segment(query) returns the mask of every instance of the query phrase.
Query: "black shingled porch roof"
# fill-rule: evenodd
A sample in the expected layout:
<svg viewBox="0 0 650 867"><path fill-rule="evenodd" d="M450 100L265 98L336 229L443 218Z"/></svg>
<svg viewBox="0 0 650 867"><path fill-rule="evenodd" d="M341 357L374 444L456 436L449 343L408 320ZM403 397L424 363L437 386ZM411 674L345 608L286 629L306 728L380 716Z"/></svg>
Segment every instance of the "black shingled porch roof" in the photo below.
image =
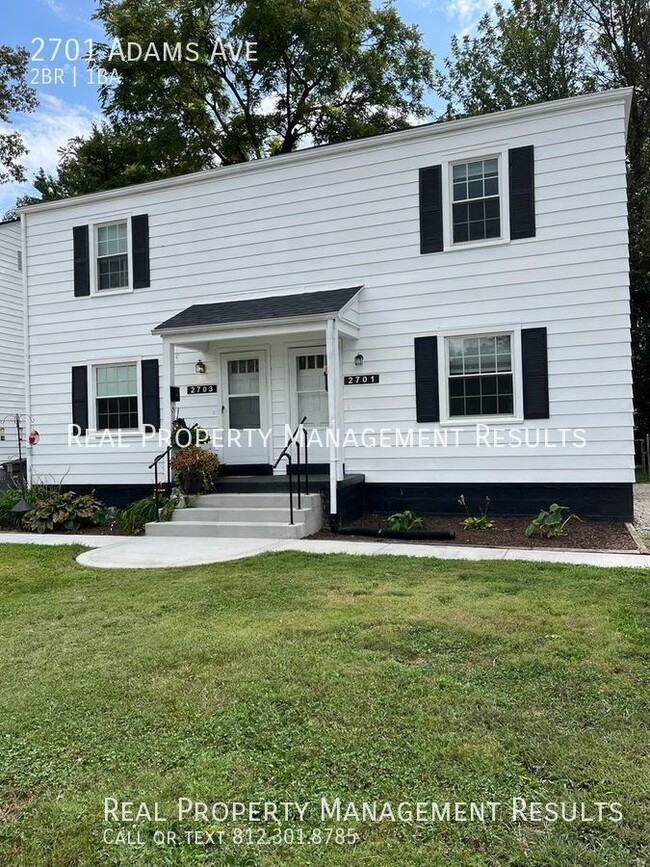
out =
<svg viewBox="0 0 650 867"><path fill-rule="evenodd" d="M206 328L227 324L242 324L267 320L308 317L338 313L360 290L362 286L354 286L340 289L262 297L243 300L192 305L154 328L154 333L177 330Z"/></svg>

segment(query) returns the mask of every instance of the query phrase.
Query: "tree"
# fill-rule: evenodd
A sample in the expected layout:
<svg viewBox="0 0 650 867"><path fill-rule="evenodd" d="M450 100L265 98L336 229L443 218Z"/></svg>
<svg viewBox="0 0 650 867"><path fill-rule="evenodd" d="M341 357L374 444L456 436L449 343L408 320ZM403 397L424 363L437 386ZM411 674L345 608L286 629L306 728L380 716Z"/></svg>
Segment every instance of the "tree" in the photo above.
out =
<svg viewBox="0 0 650 867"><path fill-rule="evenodd" d="M575 95L599 89L628 86L635 88L627 140L632 334L635 401L638 429L644 433L650 430L650 4L645 0L514 0L510 7L496 5L494 16L485 15L478 24L477 36L452 40L452 53L436 76L435 90L447 103L446 117L477 114Z"/></svg>
<svg viewBox="0 0 650 867"><path fill-rule="evenodd" d="M480 19L475 36L451 37L451 56L444 60L443 69L435 73L435 90L447 104L445 118L499 111L519 106L568 97L596 90L596 78L586 61L587 21L573 0L514 0L512 6L495 5L494 15L487 13Z"/></svg>
<svg viewBox="0 0 650 867"><path fill-rule="evenodd" d="M11 124L13 114L17 112L32 112L37 104L35 92L27 83L26 76L29 54L26 50L5 45L0 45L0 123ZM12 180L20 183L25 180L24 168L19 161L28 151L19 132L0 132L0 184Z"/></svg>
<svg viewBox="0 0 650 867"><path fill-rule="evenodd" d="M206 155L189 148L172 126L165 135L165 123L159 123L156 131L159 138L154 142L145 124L114 125L105 122L94 126L88 137L74 137L61 149L56 178L47 174L41 169L34 181L34 185L43 200L51 200L124 186L204 169L208 160Z"/></svg>
<svg viewBox="0 0 650 867"><path fill-rule="evenodd" d="M160 125L173 121L188 146L201 153L209 153L213 163L228 164L294 150L302 143L322 144L403 128L431 113L424 102L425 91L432 83L432 55L422 47L418 29L404 25L391 2L375 10L369 0L237 0L230 2L198 2L194 0L100 0L97 14L111 39L96 62L108 73L116 72L120 80L106 82L101 89L103 109L114 123L146 123L154 142L162 135ZM122 60L116 46L125 51L128 43L155 44L161 59ZM164 44L197 45L198 60L164 57ZM246 57L245 42L255 45L255 56Z"/></svg>

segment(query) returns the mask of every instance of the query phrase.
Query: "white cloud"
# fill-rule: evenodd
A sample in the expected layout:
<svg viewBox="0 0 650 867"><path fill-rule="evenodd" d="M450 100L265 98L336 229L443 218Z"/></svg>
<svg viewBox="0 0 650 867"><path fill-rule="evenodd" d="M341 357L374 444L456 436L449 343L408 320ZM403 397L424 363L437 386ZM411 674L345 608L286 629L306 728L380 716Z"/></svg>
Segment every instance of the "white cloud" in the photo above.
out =
<svg viewBox="0 0 650 867"><path fill-rule="evenodd" d="M485 12L493 11L494 5L493 0L449 0L445 7L446 12L448 17L456 22L461 29L461 35L472 31L476 26L479 20Z"/></svg>
<svg viewBox="0 0 650 867"><path fill-rule="evenodd" d="M29 152L22 161L30 178L42 167L48 172L54 172L59 158L59 149L65 145L70 138L88 133L93 121L99 120L99 114L83 105L69 103L59 97L40 93L38 107L32 115L20 116L17 122L10 126L0 124L0 131L19 131ZM20 184L11 183L0 186L0 216L13 205L18 196L28 194L34 191L30 183Z"/></svg>
<svg viewBox="0 0 650 867"><path fill-rule="evenodd" d="M56 15L60 17L65 17L65 8L62 3L57 2L57 0L44 0L46 6Z"/></svg>

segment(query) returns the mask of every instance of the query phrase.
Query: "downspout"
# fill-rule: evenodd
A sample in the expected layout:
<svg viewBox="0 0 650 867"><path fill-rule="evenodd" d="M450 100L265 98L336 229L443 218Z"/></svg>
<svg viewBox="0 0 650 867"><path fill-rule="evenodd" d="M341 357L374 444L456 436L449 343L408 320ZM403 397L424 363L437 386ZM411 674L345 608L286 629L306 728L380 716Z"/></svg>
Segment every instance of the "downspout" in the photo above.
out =
<svg viewBox="0 0 650 867"><path fill-rule="evenodd" d="M329 460L330 523L334 522L338 511L337 494L337 469L338 451L335 439L338 435L337 404L337 391L339 384L337 349L338 338L335 319L328 319L326 323L326 347L328 376Z"/></svg>
<svg viewBox="0 0 650 867"><path fill-rule="evenodd" d="M27 216L23 212L20 217L21 235L22 277L23 299L23 337L24 365L23 369L24 383L24 396L25 400L24 407L26 418L26 430L31 424L31 391L30 368L29 304L28 299L28 278L27 271L28 267L27 244ZM26 475L28 488L32 487L32 447L26 446Z"/></svg>

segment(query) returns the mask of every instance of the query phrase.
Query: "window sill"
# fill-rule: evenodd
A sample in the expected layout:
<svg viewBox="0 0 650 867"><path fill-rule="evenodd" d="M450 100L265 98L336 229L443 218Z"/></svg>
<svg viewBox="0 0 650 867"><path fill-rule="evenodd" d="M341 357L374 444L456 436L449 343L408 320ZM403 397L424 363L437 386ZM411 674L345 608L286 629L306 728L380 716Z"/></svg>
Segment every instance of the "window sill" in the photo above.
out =
<svg viewBox="0 0 650 867"><path fill-rule="evenodd" d="M476 249L506 245L510 243L510 238L499 238L497 239L481 240L461 242L449 244L444 247L444 252L447 252L463 250Z"/></svg>
<svg viewBox="0 0 650 867"><path fill-rule="evenodd" d="M475 426L481 424L489 426L507 425L520 424L524 422L524 418L517 416L475 416L471 417L447 418L440 421L440 427L464 427Z"/></svg>
<svg viewBox="0 0 650 867"><path fill-rule="evenodd" d="M99 290L95 289L91 291L90 297L99 297L119 295L132 293L135 290L131 287L125 287L127 288L115 289Z"/></svg>

